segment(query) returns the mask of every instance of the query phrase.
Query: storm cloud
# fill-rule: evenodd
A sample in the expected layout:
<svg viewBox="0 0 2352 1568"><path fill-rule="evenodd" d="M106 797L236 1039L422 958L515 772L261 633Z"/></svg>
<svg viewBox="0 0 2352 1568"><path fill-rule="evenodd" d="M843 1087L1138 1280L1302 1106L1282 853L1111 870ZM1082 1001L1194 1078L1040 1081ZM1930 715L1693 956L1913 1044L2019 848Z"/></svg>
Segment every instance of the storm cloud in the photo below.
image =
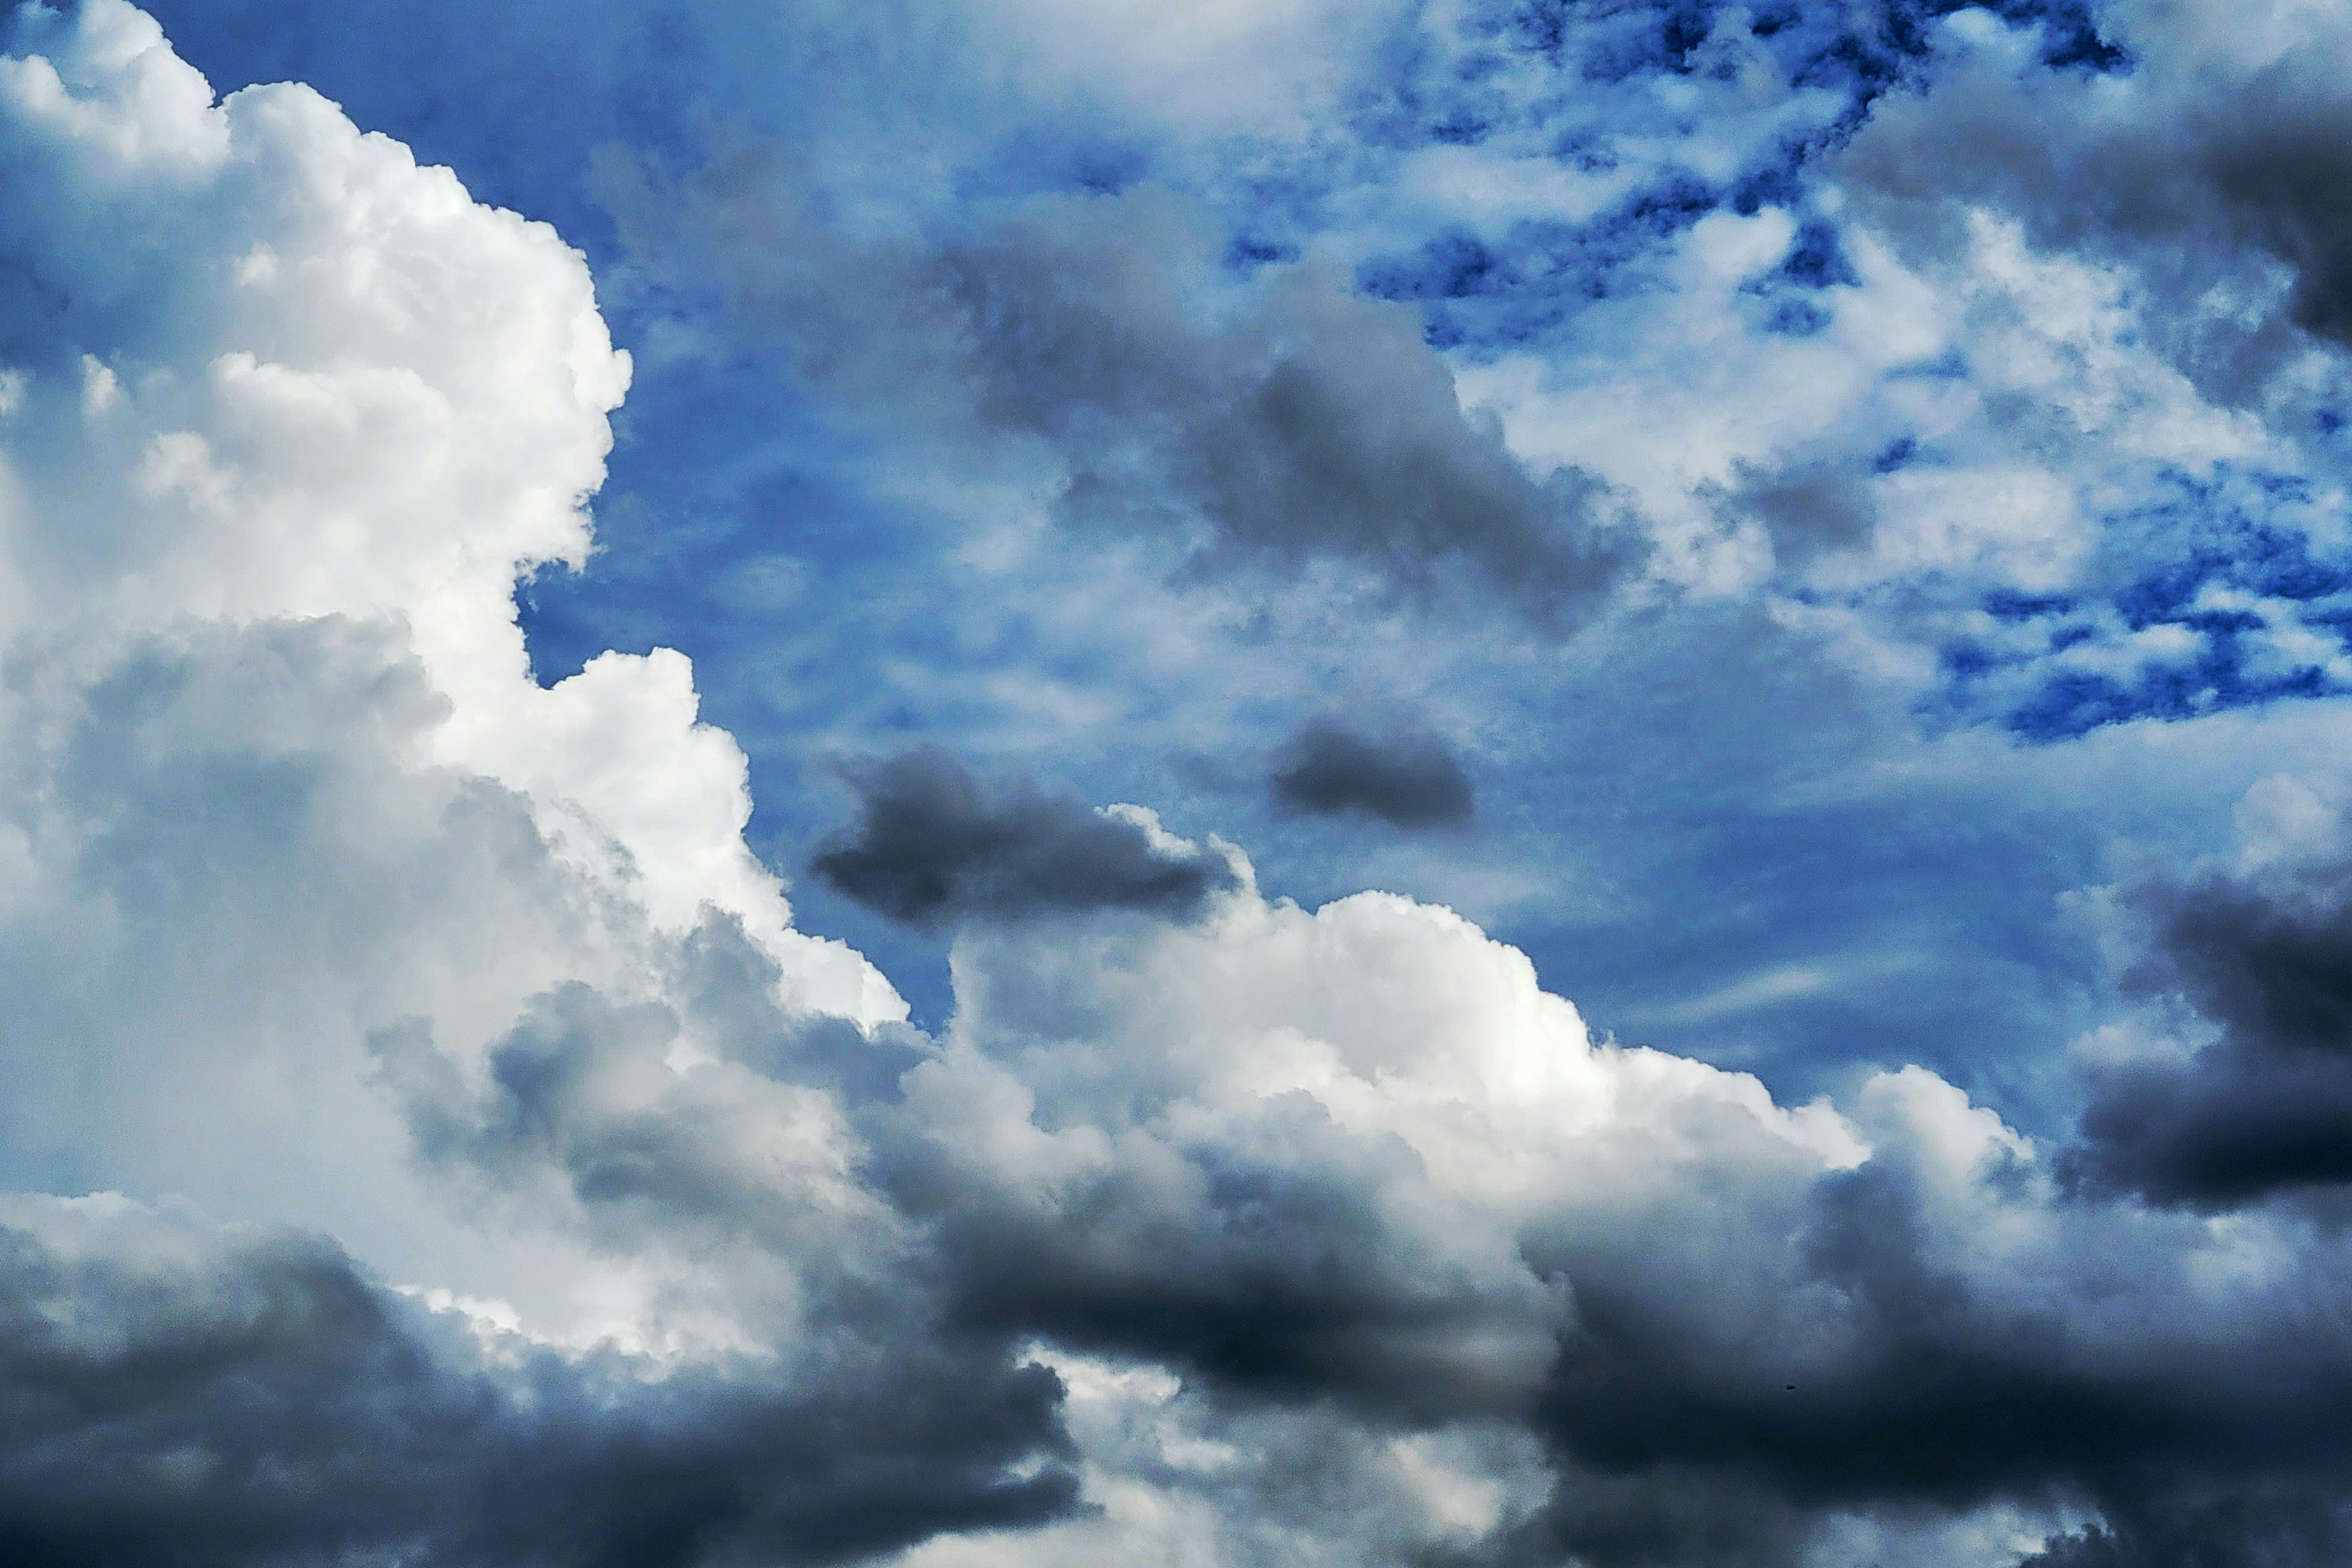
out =
<svg viewBox="0 0 2352 1568"><path fill-rule="evenodd" d="M881 1361L843 1365L793 1388L757 1391L718 1371L646 1384L621 1358L567 1359L386 1290L328 1241L293 1232L220 1233L112 1199L73 1204L15 1201L0 1239L0 1544L24 1563L247 1564L367 1553L451 1568L520 1562L557 1568L752 1560L813 1563L851 1561L945 1528L1031 1523L1066 1510L1073 1499L1053 1421L1059 1386L1041 1369L990 1371L988 1353L935 1358L879 1399Z"/></svg>
<svg viewBox="0 0 2352 1568"><path fill-rule="evenodd" d="M635 163L609 163L604 176L625 230L651 259L725 279L744 310L782 333L810 373L875 405L917 416L942 432L982 431L1042 441L1062 464L1057 512L1076 529L1102 538L1138 532L1171 541L1199 570L1255 564L1294 573L1312 561L1335 561L1423 601L1504 602L1549 629L1572 629L1648 550L1637 522L1599 480L1569 467L1535 473L1510 451L1493 416L1463 406L1451 369L1425 342L1411 309L1356 295L1337 266L1314 258L1271 266L1242 282L1220 278L1206 214L1163 188L1034 199L927 248L867 249L832 237L770 148L724 147L690 180L664 184Z"/></svg>
<svg viewBox="0 0 2352 1568"><path fill-rule="evenodd" d="M2332 837L2299 852L2252 865L2217 867L2185 879L2154 879L2132 889L2129 905L2150 945L2135 984L2179 1001L2214 1037L2186 1057L2124 1064L2102 1074L2083 1120L2079 1170L2093 1182L2136 1191L2157 1202L2229 1209L2277 1193L2322 1191L2352 1183L2352 858L2341 853L2341 803L2320 806ZM2301 787L2280 780L2268 793L2292 795Z"/></svg>

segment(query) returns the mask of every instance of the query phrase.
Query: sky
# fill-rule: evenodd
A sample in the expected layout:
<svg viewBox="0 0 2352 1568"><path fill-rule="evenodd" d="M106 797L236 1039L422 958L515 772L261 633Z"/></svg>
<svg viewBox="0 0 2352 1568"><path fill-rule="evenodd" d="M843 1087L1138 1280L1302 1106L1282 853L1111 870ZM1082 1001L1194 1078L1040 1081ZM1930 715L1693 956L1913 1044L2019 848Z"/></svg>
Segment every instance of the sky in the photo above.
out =
<svg viewBox="0 0 2352 1568"><path fill-rule="evenodd" d="M81 0L0 20L0 1560L69 1568L2321 1568L2352 1546L2352 13L2327 0L936 0L461 5L437 0Z"/></svg>

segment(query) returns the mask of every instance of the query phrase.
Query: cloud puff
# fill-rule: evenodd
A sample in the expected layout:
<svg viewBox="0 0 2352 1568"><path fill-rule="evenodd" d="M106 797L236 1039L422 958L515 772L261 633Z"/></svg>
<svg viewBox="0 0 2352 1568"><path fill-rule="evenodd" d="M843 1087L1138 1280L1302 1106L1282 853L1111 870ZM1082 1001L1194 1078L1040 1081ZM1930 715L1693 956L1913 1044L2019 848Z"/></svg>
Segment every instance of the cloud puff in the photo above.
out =
<svg viewBox="0 0 2352 1568"><path fill-rule="evenodd" d="M464 1251L468 1289L526 1298L558 1319L589 1308L540 1265L467 1245L404 1176L401 1122L369 1088L371 1034L420 1028L465 1072L513 1029L533 997L574 981L635 1005L674 1002L700 1038L685 957L715 921L761 957L741 971L772 1005L879 1026L905 1007L861 957L792 931L777 881L744 847L745 761L729 736L698 723L690 670L677 654L609 658L550 689L531 681L511 598L517 573L586 549L586 515L629 366L611 350L583 265L548 228L473 204L448 172L425 169L300 87L254 89L219 104L138 11L98 0L68 16L24 12L0 69L0 152L13 172L5 247L63 301L10 373L20 393L0 425L0 622L16 677L0 706L7 761L0 826L13 893L0 907L0 968L40 994L0 1030L0 1073L23 1097L10 1180L121 1185L354 1233L390 1268ZM68 1037L116 1070L84 1079L56 1045ZM209 1117L187 1114L225 1081L244 1085Z"/></svg>
<svg viewBox="0 0 2352 1568"><path fill-rule="evenodd" d="M1134 910L1184 919L1197 915L1213 895L1235 886L1235 875L1223 858L1166 834L1149 815L1129 807L1098 811L1020 784L994 797L950 756L936 749L917 749L876 764L848 770L861 797L857 825L823 844L811 868L833 888L895 919L927 928L969 919L1017 919L1052 913Z"/></svg>
<svg viewBox="0 0 2352 1568"><path fill-rule="evenodd" d="M1359 813L1403 828L1457 826L1470 820L1475 804L1472 784L1457 759L1435 738L1408 733L1369 735L1327 720L1304 724L1285 745L1270 781L1277 804L1287 811L1321 816Z"/></svg>

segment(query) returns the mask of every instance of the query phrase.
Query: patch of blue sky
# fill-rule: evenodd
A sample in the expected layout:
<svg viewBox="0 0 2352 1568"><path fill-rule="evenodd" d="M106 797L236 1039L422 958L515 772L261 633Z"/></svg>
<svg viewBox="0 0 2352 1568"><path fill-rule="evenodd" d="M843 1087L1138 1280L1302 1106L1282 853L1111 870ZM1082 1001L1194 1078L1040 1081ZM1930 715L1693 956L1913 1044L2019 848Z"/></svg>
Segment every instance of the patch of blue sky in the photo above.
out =
<svg viewBox="0 0 2352 1568"><path fill-rule="evenodd" d="M2168 473L2163 498L2106 520L2099 552L2081 588L2064 593L1983 592L1971 609L1950 622L1937 660L1943 682L1923 710L1942 721L1991 719L2031 742L2073 740L2101 727L2142 720L2176 722L2227 710L2352 693L2352 664L2343 629L2352 616L2352 552L2342 540L2341 509L2302 477L2221 467L2210 479Z"/></svg>
<svg viewBox="0 0 2352 1568"><path fill-rule="evenodd" d="M1421 302L1435 345L1474 353L1538 343L1589 302L1646 286L1645 268L1719 206L1748 216L1772 205L1803 213L1808 241L1791 255L1792 280L1823 287L1849 280L1833 226L1811 205L1811 166L1857 125L1878 97L1929 69L1939 22L1965 7L1949 0L1847 6L1541 3L1476 5L1391 56L1391 71L1359 109L1355 129L1364 146L1389 152L1391 165L1350 171L1374 190L1334 193L1324 243L1352 252L1366 292ZM1989 8L2012 26L2039 28L2044 61L2082 69L2121 69L2127 62L2100 40L2092 9L2076 0L2048 4L2012 0ZM1766 312L1769 329L1803 335L1827 324L1819 304L1786 303Z"/></svg>
<svg viewBox="0 0 2352 1568"><path fill-rule="evenodd" d="M1681 21L1630 7L1548 14L1530 36L1528 15L1472 16L1452 51L1425 48L1410 75L1387 84L1366 120L1366 140L1394 150L1374 189L1337 199L1333 238L1345 249L1355 228L1359 284L1369 293L1422 302L1434 343L1473 350L1535 342L1590 301L1647 286L1646 269L1710 212L1806 205L1808 159L1832 142L1852 104L1847 94L1794 85L1778 59L1731 14L1685 6ZM1805 242L1791 257L1798 272L1818 260L1824 282L1850 274L1832 225L1809 211ZM1514 44L1522 52L1505 61L1495 51Z"/></svg>

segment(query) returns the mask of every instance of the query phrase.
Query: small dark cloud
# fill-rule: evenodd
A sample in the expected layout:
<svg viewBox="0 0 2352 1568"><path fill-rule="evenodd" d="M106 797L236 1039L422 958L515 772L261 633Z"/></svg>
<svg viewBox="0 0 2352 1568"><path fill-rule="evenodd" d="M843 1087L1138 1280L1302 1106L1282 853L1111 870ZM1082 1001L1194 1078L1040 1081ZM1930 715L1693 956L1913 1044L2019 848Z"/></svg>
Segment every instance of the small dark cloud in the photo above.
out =
<svg viewBox="0 0 2352 1568"><path fill-rule="evenodd" d="M1877 504L1872 492L1870 466L1858 459L1845 462L1822 459L1773 468L1742 463L1738 468L1736 484L1717 493L1717 504L1728 518L1752 520L1769 534L1778 559L1797 563L1822 553L1867 543L1877 527Z"/></svg>
<svg viewBox="0 0 2352 1568"><path fill-rule="evenodd" d="M2275 1193L2352 1184L2352 867L2329 865L2259 874L2212 874L2185 882L2158 881L2139 889L2135 900L2153 941L2139 984L2179 997L2221 1029L2217 1039L2185 1062L2135 1066L2104 1074L2082 1121L2082 1144L2069 1156L2074 1175L2097 1187L2134 1191L2159 1204L2230 1207Z"/></svg>
<svg viewBox="0 0 2352 1568"><path fill-rule="evenodd" d="M862 799L856 826L827 839L811 862L814 872L836 890L895 920L928 929L966 919L1017 919L1060 912L1129 910L1188 920L1199 913L1213 895L1235 884L1231 866L1210 851L1167 854L1137 822L1097 811L1076 799L1048 795L1025 781L992 792L944 752L922 747L881 763L847 771Z"/></svg>
<svg viewBox="0 0 2352 1568"><path fill-rule="evenodd" d="M1475 805L1473 784L1457 759L1436 738L1411 733L1370 734L1327 721L1305 724L1282 749L1270 781L1276 802L1286 812L1318 816L1364 815L1404 829L1459 826L1471 820Z"/></svg>

